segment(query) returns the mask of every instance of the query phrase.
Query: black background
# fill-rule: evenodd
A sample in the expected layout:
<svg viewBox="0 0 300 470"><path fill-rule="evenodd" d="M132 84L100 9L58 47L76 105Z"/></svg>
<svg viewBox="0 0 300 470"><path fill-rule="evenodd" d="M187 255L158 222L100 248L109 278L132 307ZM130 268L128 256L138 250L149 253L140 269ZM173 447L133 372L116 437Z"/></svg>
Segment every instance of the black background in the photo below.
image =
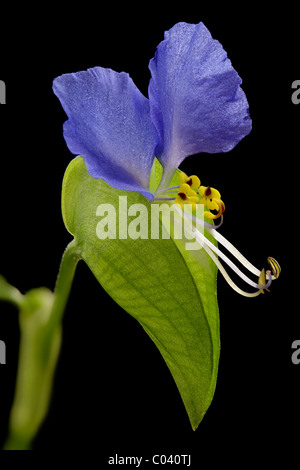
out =
<svg viewBox="0 0 300 470"><path fill-rule="evenodd" d="M49 414L34 444L34 449L49 453L58 449L70 458L82 455L87 459L94 458L102 467L112 455L150 457L154 454L191 454L194 467L208 459L215 464L274 463L280 458L295 464L300 418L299 401L300 367L291 363L291 343L300 337L298 294L298 167L299 147L298 142L300 107L291 103L291 83L299 77L297 16L290 1L281 6L263 9L246 4L219 6L187 1L183 3L111 4L91 3L17 7L15 11L3 11L1 40L0 79L5 81L7 89L7 104L0 107L0 202L0 273L23 292L42 285L53 288L63 250L71 238L64 228L60 208L61 183L66 166L72 157L63 140L62 125L66 117L52 90L52 80L62 73L79 71L97 65L128 72L146 97L150 75L148 65L164 32L180 21L195 23L202 21L222 44L242 80L249 103L254 130L228 154L191 156L180 167L188 173L198 174L202 181L219 189L226 204L225 221L221 231L256 265L263 267L267 256L274 256L282 266L282 276L272 287L270 294L253 299L240 298L219 276L218 290L221 324L221 358L215 398L197 431L193 432L174 382L159 353L140 325L110 299L84 264L79 264L64 320L64 337ZM0 336L7 346L7 364L0 366L0 442L4 441L13 393L18 354L19 331L16 310L1 303Z"/></svg>

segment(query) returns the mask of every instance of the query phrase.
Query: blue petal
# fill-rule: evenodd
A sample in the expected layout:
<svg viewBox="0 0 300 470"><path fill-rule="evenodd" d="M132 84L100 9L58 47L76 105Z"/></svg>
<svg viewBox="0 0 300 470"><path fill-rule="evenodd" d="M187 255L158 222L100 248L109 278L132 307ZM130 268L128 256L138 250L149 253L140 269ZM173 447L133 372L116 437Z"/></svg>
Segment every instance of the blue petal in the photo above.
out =
<svg viewBox="0 0 300 470"><path fill-rule="evenodd" d="M158 157L163 165L165 173L171 173L189 155L201 152L215 153L229 151L245 136L251 131L251 120L249 116L247 98L240 87L241 79L233 68L227 55L220 43L212 38L206 27L201 23L197 25L182 23L178 23L169 31L165 33L165 39L159 44L155 56L150 62L149 66L152 76L149 86L150 113L159 135L159 144L157 148Z"/></svg>
<svg viewBox="0 0 300 470"><path fill-rule="evenodd" d="M86 71L58 76L53 83L53 89L69 118L64 124L64 136L69 149L72 153L82 156L86 163L88 171L94 178L102 178L109 184L117 189L138 191L148 197L153 197L148 191L151 168L155 155L154 151L157 143L157 135L150 117L149 100L145 98L134 84L129 75L123 72L119 73L99 67L95 67Z"/></svg>

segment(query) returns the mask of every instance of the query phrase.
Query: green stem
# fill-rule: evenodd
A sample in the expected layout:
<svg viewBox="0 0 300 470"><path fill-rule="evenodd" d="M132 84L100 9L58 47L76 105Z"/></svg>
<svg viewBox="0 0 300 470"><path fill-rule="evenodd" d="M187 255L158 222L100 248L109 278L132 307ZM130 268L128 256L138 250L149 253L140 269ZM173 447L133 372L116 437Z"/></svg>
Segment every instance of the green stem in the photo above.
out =
<svg viewBox="0 0 300 470"><path fill-rule="evenodd" d="M62 319L64 313L71 289L72 284L78 261L81 259L80 251L74 239L66 248L62 258L60 267L54 291L54 301L51 313L48 324L49 328L54 328L61 323Z"/></svg>
<svg viewBox="0 0 300 470"><path fill-rule="evenodd" d="M20 309L19 319L21 335L20 339L19 358L15 395L10 417L9 428L9 436L3 448L13 450L29 449L48 411L50 400L54 375L60 350L62 333L62 318L68 300L77 264L80 259L80 252L74 240L67 247L63 255L54 293L45 288L33 289L20 299L12 290L11 299L18 300ZM7 298L9 290L5 288ZM1 287L0 283L0 299L1 297Z"/></svg>

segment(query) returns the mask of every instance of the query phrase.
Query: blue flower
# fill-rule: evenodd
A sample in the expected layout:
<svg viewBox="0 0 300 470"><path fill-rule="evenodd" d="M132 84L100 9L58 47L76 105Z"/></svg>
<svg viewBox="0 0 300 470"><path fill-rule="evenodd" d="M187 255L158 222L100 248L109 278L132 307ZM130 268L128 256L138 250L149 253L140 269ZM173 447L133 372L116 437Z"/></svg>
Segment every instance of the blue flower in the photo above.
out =
<svg viewBox="0 0 300 470"><path fill-rule="evenodd" d="M243 296L252 297L262 294L279 275L280 267L275 258L268 258L269 271L257 269L227 240L216 230L222 225L225 206L218 191L210 186L202 186L198 176L180 173L181 185L168 187L178 166L188 156L193 154L227 152L251 131L252 124L249 114L247 99L241 87L241 80L220 43L213 39L203 23L195 24L178 23L165 34L165 39L158 45L155 56L150 62L151 79L149 85L149 100L139 91L128 74L98 67L81 72L61 75L54 80L53 88L69 119L64 124L64 137L71 152L84 158L88 171L92 177L103 179L114 188L139 192L153 202L163 200L174 204L181 211L187 203L195 211L198 204L205 206L204 218L213 219L222 218L217 226L193 216L194 229L189 233L211 258L232 288ZM254 282L239 269L225 254L197 229L197 224L205 226L207 232L252 274L258 277L258 282ZM155 155L163 166L163 176L154 196L148 188ZM258 290L251 293L241 290L231 279L219 259L224 262L244 281ZM184 213L185 220L190 217Z"/></svg>
<svg viewBox="0 0 300 470"><path fill-rule="evenodd" d="M60 101L69 119L64 123L64 137L71 152L84 158L89 174L95 178L101 178L113 187L124 190L138 191L149 199L154 198L149 189L150 172L156 155L164 169L161 185L167 186L180 163L189 155L204 152L211 153L226 152L232 149L239 141L251 131L251 120L249 116L247 99L240 86L241 80L220 43L213 39L203 23L195 24L178 23L169 31L165 33L165 38L157 48L155 56L150 62L151 79L149 85L149 99L143 96L127 73L97 67L76 73L65 74L56 78L53 83L53 89Z"/></svg>

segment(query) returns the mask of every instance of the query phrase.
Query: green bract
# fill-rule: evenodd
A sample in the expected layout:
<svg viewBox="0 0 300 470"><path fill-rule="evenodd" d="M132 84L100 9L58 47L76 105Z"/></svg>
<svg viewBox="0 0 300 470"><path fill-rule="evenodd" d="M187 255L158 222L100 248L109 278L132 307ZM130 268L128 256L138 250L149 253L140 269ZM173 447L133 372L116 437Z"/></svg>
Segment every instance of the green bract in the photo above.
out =
<svg viewBox="0 0 300 470"><path fill-rule="evenodd" d="M32 289L23 296L14 288L4 281L0 279L0 291L5 290L5 300L13 301L20 309L19 321L21 337L19 351L19 362L14 401L11 412L9 426L9 438L4 446L6 450L28 449L47 413L49 405L54 374L60 350L62 329L60 323L53 328L49 322L54 301L54 296L52 292L45 288Z"/></svg>
<svg viewBox="0 0 300 470"><path fill-rule="evenodd" d="M202 249L196 254L187 250L181 240L167 239L151 239L150 230L148 239L137 238L115 239L108 238L101 240L97 237L96 228L100 218L96 215L99 204L111 204L117 208L119 203L119 196L127 196L128 207L133 204L144 204L151 212L151 203L138 192L116 190L100 179L95 179L88 174L82 158L78 157L71 162L66 171L63 184L62 207L64 222L69 232L74 236L77 249L101 285L114 300L140 323L159 349L175 380L190 419L193 429L197 428L211 402L215 388L219 356L219 319L216 292L216 266ZM161 165L156 161L151 176L150 189L156 187L161 177ZM178 171L171 184L177 184ZM119 223L117 218L117 234Z"/></svg>

